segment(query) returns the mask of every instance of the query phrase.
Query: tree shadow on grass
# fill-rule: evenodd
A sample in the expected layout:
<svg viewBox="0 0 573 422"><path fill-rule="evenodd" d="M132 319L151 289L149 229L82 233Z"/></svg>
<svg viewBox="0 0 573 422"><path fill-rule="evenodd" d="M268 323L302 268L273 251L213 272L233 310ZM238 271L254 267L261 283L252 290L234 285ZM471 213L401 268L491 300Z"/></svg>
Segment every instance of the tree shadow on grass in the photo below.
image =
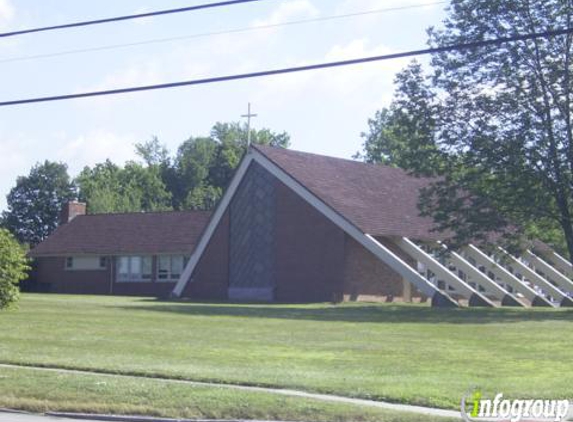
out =
<svg viewBox="0 0 573 422"><path fill-rule="evenodd" d="M318 321L376 323L420 323L433 324L438 323L461 324L482 324L557 321L573 322L573 309L548 309L544 308L530 309L508 308L495 309L487 308L475 308L443 309L420 305L374 304L333 305L326 304L310 305L288 305L276 304L270 305L250 304L214 303L156 300L158 299L141 299L136 305L121 307L124 309L157 312L173 313L191 316L203 316L249 318L263 318Z"/></svg>

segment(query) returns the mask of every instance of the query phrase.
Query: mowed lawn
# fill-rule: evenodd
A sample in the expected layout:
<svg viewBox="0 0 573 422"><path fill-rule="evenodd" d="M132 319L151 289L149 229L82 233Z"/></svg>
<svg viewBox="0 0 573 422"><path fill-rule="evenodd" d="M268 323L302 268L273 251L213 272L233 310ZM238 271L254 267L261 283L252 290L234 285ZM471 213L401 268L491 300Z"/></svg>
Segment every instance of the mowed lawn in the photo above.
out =
<svg viewBox="0 0 573 422"><path fill-rule="evenodd" d="M335 422L452 422L457 419L438 418L407 412L390 411L361 406L343 404L257 392L237 391L229 388L183 385L164 380L83 374L63 374L27 369L0 368L0 407L25 410L35 412L57 411L62 412L80 412L123 415L137 415L174 418L224 420L265 420Z"/></svg>
<svg viewBox="0 0 573 422"><path fill-rule="evenodd" d="M454 409L459 409L460 398L471 388L479 386L486 392L500 392L516 398L573 398L573 311L542 309L433 309L424 305L365 304L265 305L246 304L242 305L174 302L132 298L27 294L23 296L18 310L0 313L0 363L8 363L94 370L109 373L139 374L182 379L285 388ZM0 383L0 389L15 388L14 382Z"/></svg>

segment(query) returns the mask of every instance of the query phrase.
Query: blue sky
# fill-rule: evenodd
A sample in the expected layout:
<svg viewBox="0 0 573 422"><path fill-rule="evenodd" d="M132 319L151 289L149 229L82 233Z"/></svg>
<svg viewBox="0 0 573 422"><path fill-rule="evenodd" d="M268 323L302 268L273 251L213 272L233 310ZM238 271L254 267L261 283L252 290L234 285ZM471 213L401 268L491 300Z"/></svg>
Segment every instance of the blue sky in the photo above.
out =
<svg viewBox="0 0 573 422"><path fill-rule="evenodd" d="M426 27L440 24L445 4L436 5L436 0L267 0L233 7L4 39L0 39L1 100L166 82L382 54L420 48L426 44ZM46 159L66 162L73 177L84 167L109 158L118 163L135 158L133 144L156 136L172 150L190 136L206 135L216 121L238 121L250 101L259 117L253 121L254 126L290 132L294 149L347 158L360 149L362 132L375 111L388 104L392 96L394 74L407 64L407 59L348 68L219 84L101 98L31 105L0 109L0 209L5 208L5 197L18 175L26 175L33 164ZM213 0L100 0L91 2L72 0L0 0L0 32L11 30L199 4ZM394 11L347 19L183 40L148 45L30 60L13 60L35 55L172 37L186 36L333 15L421 4L427 5L422 8Z"/></svg>

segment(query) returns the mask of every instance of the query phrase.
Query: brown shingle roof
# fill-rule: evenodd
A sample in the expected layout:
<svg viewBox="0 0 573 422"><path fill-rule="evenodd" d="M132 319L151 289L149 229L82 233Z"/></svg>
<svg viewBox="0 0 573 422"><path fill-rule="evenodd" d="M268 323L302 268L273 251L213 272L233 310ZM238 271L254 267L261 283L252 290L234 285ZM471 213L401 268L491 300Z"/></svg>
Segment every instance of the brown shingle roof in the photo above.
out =
<svg viewBox="0 0 573 422"><path fill-rule="evenodd" d="M210 217L210 212L162 212L155 213L96 214L77 217L69 223L61 226L50 236L30 252L31 257L82 254L108 255L123 254L191 253Z"/></svg>
<svg viewBox="0 0 573 422"><path fill-rule="evenodd" d="M316 196L365 233L377 236L403 236L421 240L434 240L442 237L437 233L431 231L433 224L432 219L419 216L418 202L420 189L429 184L429 179L415 177L398 168L372 164L265 146L253 147L289 174Z"/></svg>

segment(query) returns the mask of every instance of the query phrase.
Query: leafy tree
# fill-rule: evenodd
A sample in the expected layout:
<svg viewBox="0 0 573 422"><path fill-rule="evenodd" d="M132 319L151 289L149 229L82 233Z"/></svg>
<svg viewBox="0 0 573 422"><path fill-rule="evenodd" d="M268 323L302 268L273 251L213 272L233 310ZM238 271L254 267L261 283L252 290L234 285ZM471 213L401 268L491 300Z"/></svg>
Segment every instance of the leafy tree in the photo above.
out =
<svg viewBox="0 0 573 422"><path fill-rule="evenodd" d="M90 213L135 212L161 211L170 209L171 196L161 179L160 170L155 166L146 167L134 162L129 162L122 168L108 160L91 168L86 166L77 178L76 182L79 188L79 196L81 200L87 202Z"/></svg>
<svg viewBox="0 0 573 422"><path fill-rule="evenodd" d="M235 170L247 149L247 140L248 134L246 125L238 123L216 123L212 129L209 137L190 138L179 147L174 163L174 173L177 179L177 183L171 183L173 198L173 206L177 209L210 209L214 207L233 176ZM285 133L275 133L267 129L257 130L251 129L251 138L253 143L288 148L290 137Z"/></svg>
<svg viewBox="0 0 573 422"><path fill-rule="evenodd" d="M218 148L217 142L211 138L205 137L194 138L192 137L179 146L175 160L175 172L178 182L173 193L174 200L174 204L177 208L188 209L195 209L195 205L203 204L203 200L199 196L207 187L211 185L209 178L210 171L214 164ZM190 193L196 191L192 196L193 200L190 199ZM203 205L199 205L199 209L203 209Z"/></svg>
<svg viewBox="0 0 573 422"><path fill-rule="evenodd" d="M184 205L184 209L198 210L202 210L204 211L213 209L221 197L223 192L220 188L210 185L200 184L192 189L187 196Z"/></svg>
<svg viewBox="0 0 573 422"><path fill-rule="evenodd" d="M231 179L235 169L238 165L247 148L248 131L246 124L236 123L216 123L211 131L211 138L218 144L218 148L215 160L210 172L210 178L213 185L222 189L226 188ZM266 145L277 147L288 148L290 144L290 137L286 132L278 133L273 132L268 129L256 130L251 128L251 141L253 144Z"/></svg>
<svg viewBox="0 0 573 422"><path fill-rule="evenodd" d="M9 307L16 303L19 297L19 291L18 284L27 277L27 270L28 270L26 254L22 247L10 233L7 229L0 229L0 309L4 309Z"/></svg>
<svg viewBox="0 0 573 422"><path fill-rule="evenodd" d="M415 61L396 76L395 83L397 87L393 101L390 107L377 112L374 118L369 120L369 132L361 134L364 139L363 147L364 153L354 156L371 163L378 163L407 169L419 175L432 175L441 171L445 164L444 152L440 150L434 138L434 131L436 127L436 96L430 89L425 79L421 65Z"/></svg>
<svg viewBox="0 0 573 422"><path fill-rule="evenodd" d="M160 170L154 166L146 167L134 162L128 162L120 173L120 184L125 187L125 192L138 192L140 199L140 211L165 211L171 209L171 196L161 178Z"/></svg>
<svg viewBox="0 0 573 422"><path fill-rule="evenodd" d="M148 167L157 166L167 166L170 164L170 160L169 151L165 145L160 143L159 139L157 137L153 137L151 140L143 143L137 143L135 146L136 152L144 161Z"/></svg>
<svg viewBox="0 0 573 422"><path fill-rule="evenodd" d="M65 164L46 161L42 164L36 164L31 170L28 176L22 176L17 179L16 186L12 188L7 197L7 206L8 210L3 213L4 227L11 231L20 242L34 246L51 234L58 224L61 210L64 204L76 197L74 186L67 172L67 168Z"/></svg>
<svg viewBox="0 0 573 422"><path fill-rule="evenodd" d="M211 209L216 205L247 148L247 125L239 123L216 123L208 137L191 137L180 145L173 158L165 145L155 137L147 142L136 144L136 152L143 161L144 166L133 162L128 163L122 168L108 160L91 168L86 167L77 178L80 199L87 202L90 213L149 211L169 209L189 209L206 210ZM288 133L275 133L268 129L255 130L251 129L251 138L253 143L287 148L290 140Z"/></svg>
<svg viewBox="0 0 573 422"><path fill-rule="evenodd" d="M424 212L434 217L440 230L453 230L456 234L449 242L455 247L476 239L488 242L488 232L497 232L497 240L509 246L523 245L523 234L540 232L540 227L560 227L570 256L573 260L573 226L572 209L573 173L572 80L570 76L573 35L560 36L508 43L502 45L438 53L432 57L430 75L421 79L410 73L400 86L400 92L409 103L407 111L422 106L422 98L432 98L433 123L426 134L439 152L441 163L430 172L441 177L424 195L422 206ZM559 0L535 1L524 0L511 2L499 0L452 0L442 29L430 28L429 33L430 46L442 46L570 27L573 15L573 3ZM415 142L406 142L413 151L422 152ZM407 165L415 170L423 163L411 162ZM413 114L416 123L424 124L419 115Z"/></svg>

